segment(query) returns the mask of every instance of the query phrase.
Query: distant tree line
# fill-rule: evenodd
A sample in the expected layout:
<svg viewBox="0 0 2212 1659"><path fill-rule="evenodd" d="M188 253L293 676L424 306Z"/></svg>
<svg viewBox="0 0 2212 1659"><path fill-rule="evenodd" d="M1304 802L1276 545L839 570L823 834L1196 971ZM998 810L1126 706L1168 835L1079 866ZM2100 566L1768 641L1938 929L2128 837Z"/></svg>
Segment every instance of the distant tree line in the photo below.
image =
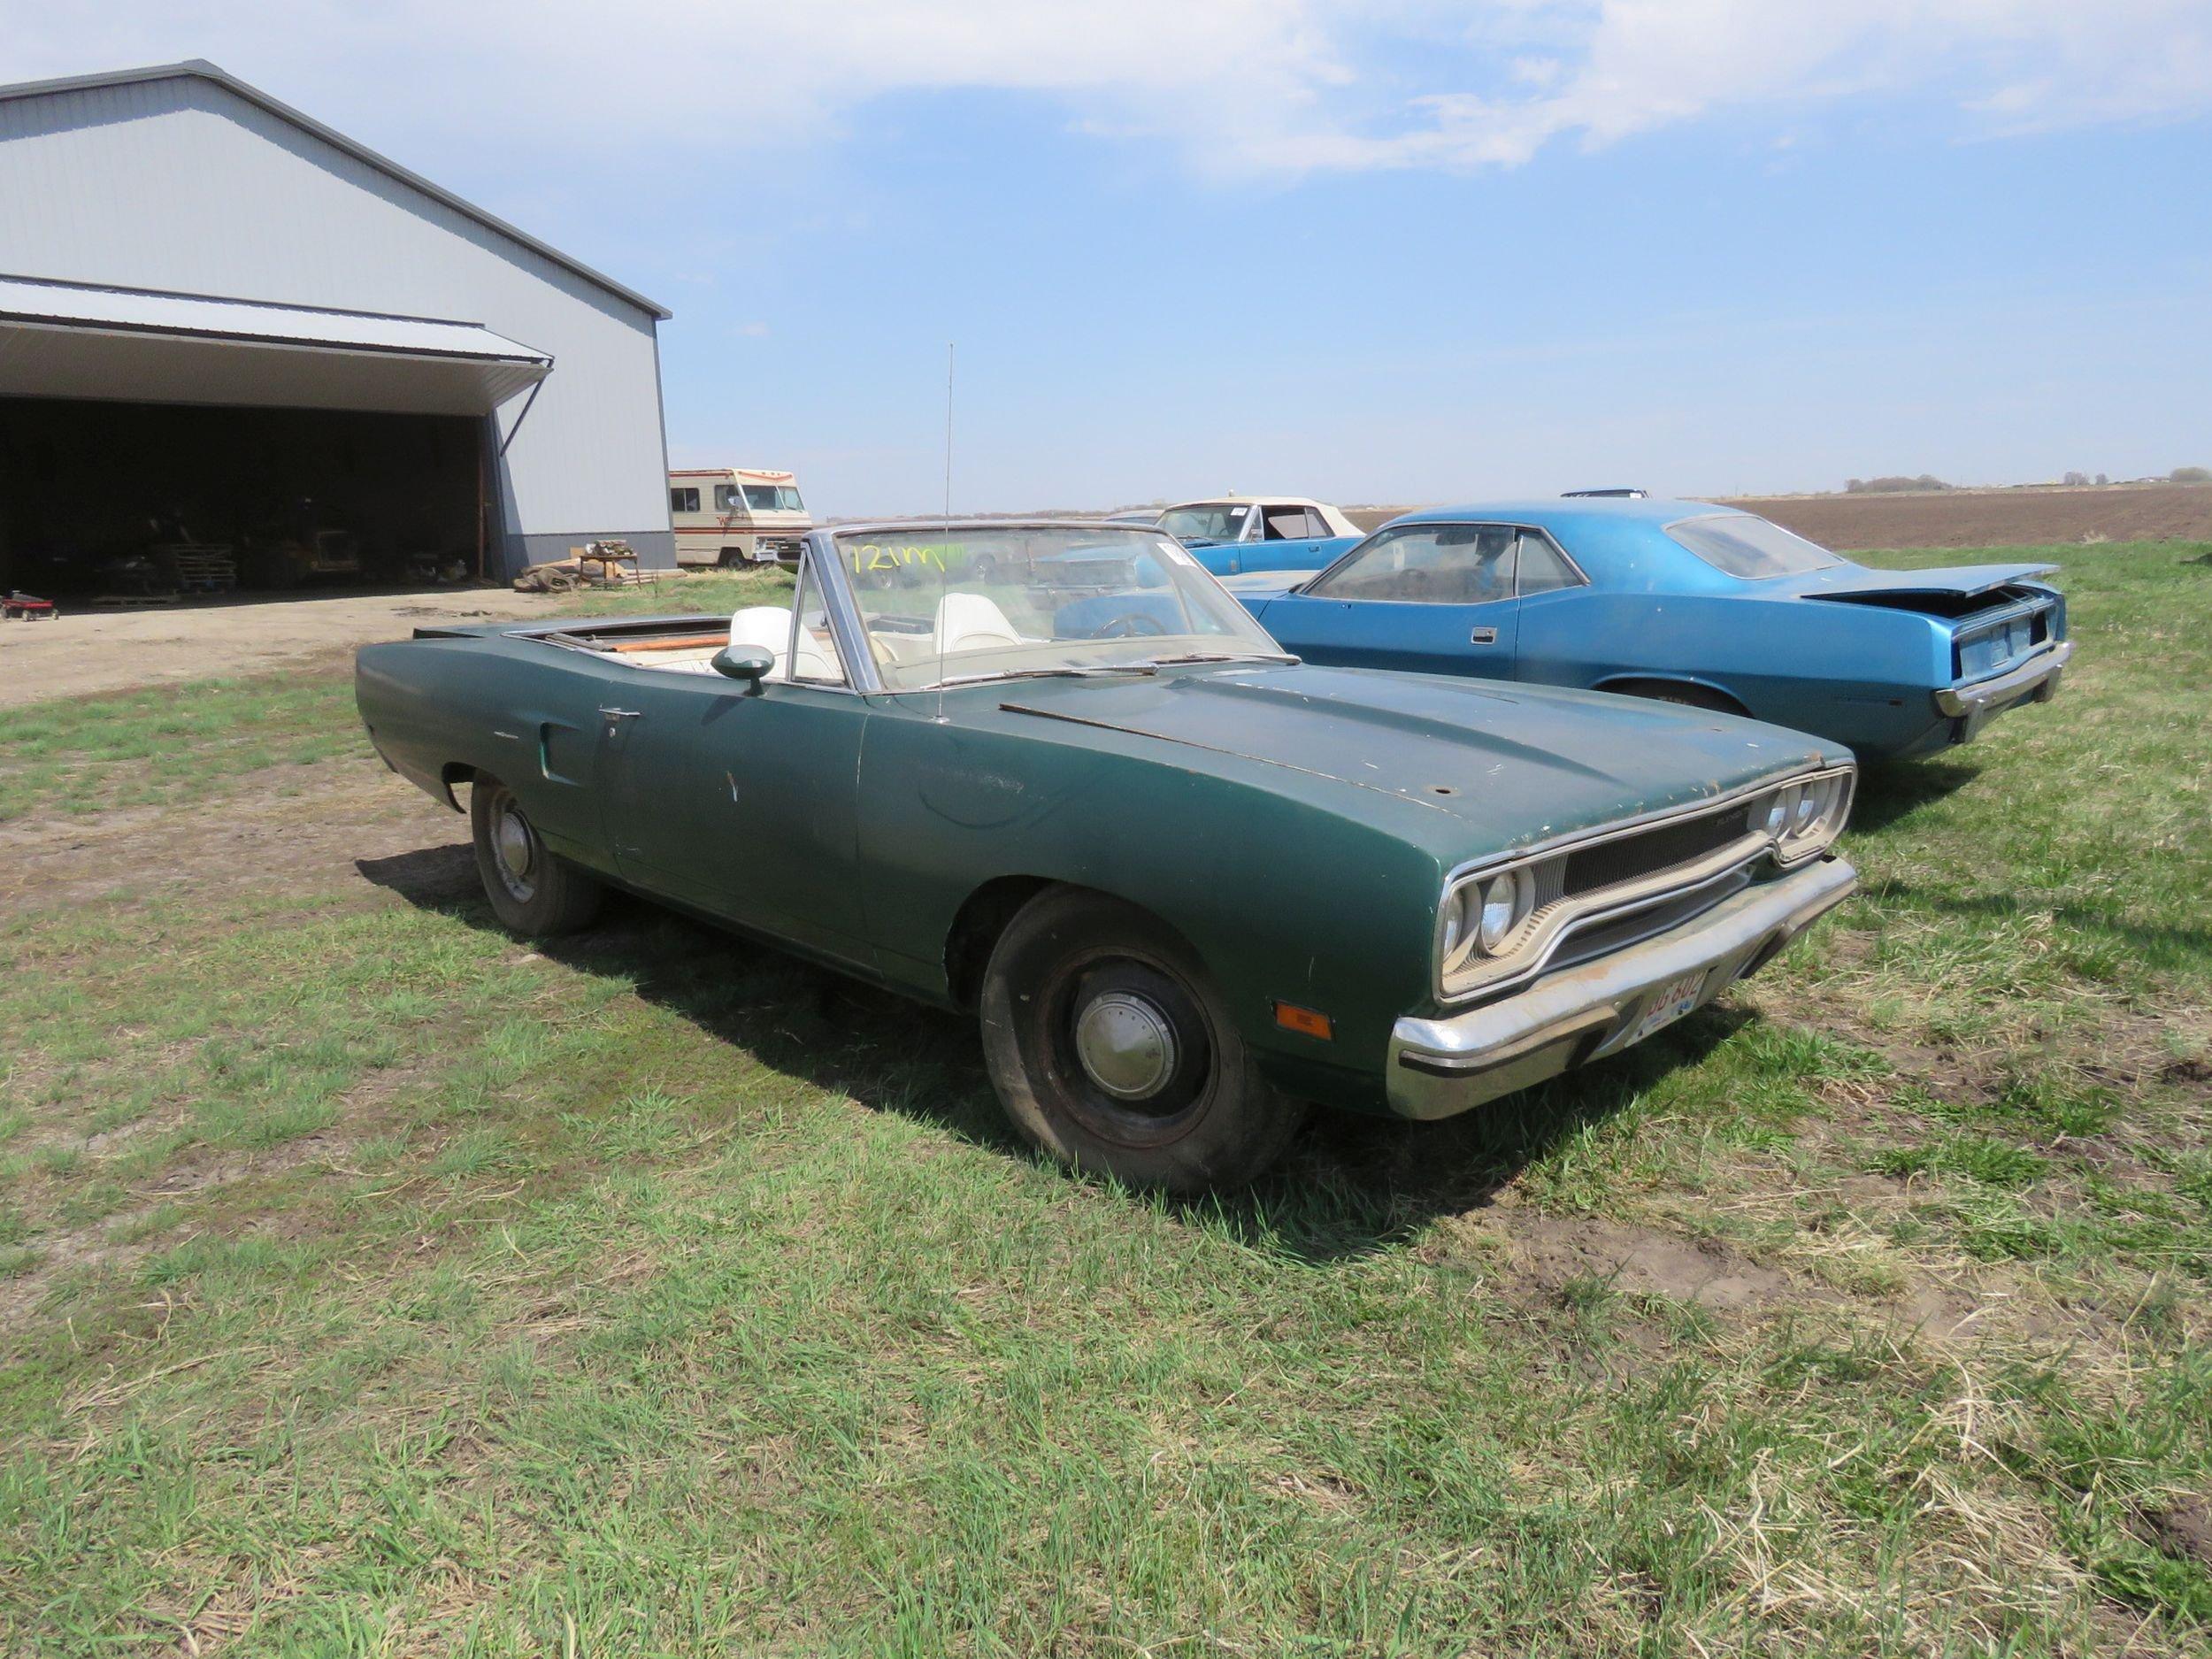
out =
<svg viewBox="0 0 2212 1659"><path fill-rule="evenodd" d="M1950 489L1953 486L1928 473L1915 477L1897 475L1880 477L1869 480L1851 479L1847 481L1846 493L1892 493L1909 491L1939 491Z"/></svg>
<svg viewBox="0 0 2212 1659"><path fill-rule="evenodd" d="M1946 491L1955 487L1932 475L1924 473L1917 476L1892 475L1863 480L1855 478L1846 480L1846 493L1894 493L1914 491ZM2174 469L2163 481L2177 484L2212 484L2212 469L2201 466L2184 466ZM2062 476L2062 484L2069 487L2085 487L2093 481L2087 473L2071 470ZM2093 484L2102 486L2111 482L2106 473L2094 474ZM2153 477L2124 481L2142 483L2162 481Z"/></svg>

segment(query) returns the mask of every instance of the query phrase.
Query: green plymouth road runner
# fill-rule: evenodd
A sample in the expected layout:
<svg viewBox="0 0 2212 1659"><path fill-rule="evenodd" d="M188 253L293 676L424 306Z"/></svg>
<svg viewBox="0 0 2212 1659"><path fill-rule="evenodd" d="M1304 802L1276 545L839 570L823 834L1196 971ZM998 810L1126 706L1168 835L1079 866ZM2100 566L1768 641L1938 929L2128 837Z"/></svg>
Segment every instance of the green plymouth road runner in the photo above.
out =
<svg viewBox="0 0 2212 1659"><path fill-rule="evenodd" d="M1856 777L1842 747L1728 715L1550 687L1299 664L1171 538L1129 525L996 522L814 532L791 605L641 620L434 627L358 654L358 707L386 763L453 806L467 784L477 861L498 919L529 935L585 926L606 884L638 892L934 1005L978 1012L989 1075L1011 1120L1056 1157L1133 1182L1184 1190L1248 1181L1282 1152L1310 1102L1425 1119L1455 1113L1635 1044L1762 965L1854 887L1855 872L1832 853Z"/></svg>

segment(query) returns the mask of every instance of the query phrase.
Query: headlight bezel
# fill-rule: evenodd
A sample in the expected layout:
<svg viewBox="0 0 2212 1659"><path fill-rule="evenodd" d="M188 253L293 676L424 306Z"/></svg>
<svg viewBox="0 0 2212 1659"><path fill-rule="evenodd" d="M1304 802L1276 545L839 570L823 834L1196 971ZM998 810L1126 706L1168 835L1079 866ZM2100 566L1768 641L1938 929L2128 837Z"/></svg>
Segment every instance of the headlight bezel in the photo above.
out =
<svg viewBox="0 0 2212 1659"><path fill-rule="evenodd" d="M1432 957L1432 987L1440 1003L1456 1003L1509 987L1540 972L1565 936L1612 915L1662 903L1716 877L1692 873L1707 864L1723 872L1769 856L1778 869L1795 869L1825 852L1846 825L1855 792L1857 767L1849 762L1811 768L1778 780L1769 780L1688 807L1669 809L1594 831L1583 831L1459 866L1448 874L1439 899ZM1563 879L1569 856L1597 843L1644 833L1680 819L1740 813L1745 833L1700 860L1575 895L1564 895ZM1516 881L1516 914L1489 950L1481 936L1483 897L1506 876ZM1779 806L1779 829L1766 827ZM1801 823L1801 802L1814 803Z"/></svg>
<svg viewBox="0 0 2212 1659"><path fill-rule="evenodd" d="M1793 868L1818 856L1832 844L1847 822L1855 793L1856 767L1831 767L1794 778L1755 796L1746 818L1754 833L1763 833L1770 841L1776 864L1784 869ZM1778 818L1781 826L1778 832L1770 827Z"/></svg>

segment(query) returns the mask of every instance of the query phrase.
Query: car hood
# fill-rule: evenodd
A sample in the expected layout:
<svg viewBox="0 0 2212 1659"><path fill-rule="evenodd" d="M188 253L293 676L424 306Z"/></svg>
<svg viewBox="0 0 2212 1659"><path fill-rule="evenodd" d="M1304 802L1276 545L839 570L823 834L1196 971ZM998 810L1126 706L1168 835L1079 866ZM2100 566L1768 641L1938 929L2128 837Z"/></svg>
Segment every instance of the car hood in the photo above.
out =
<svg viewBox="0 0 2212 1659"><path fill-rule="evenodd" d="M1773 580L1772 591L1805 597L1855 600L1879 595L1950 595L1970 597L2009 584L2048 575L2060 568L2051 563L1980 565L1907 571L1878 570L1848 565Z"/></svg>
<svg viewBox="0 0 2212 1659"><path fill-rule="evenodd" d="M1849 757L1804 734L1732 716L1592 693L1387 672L1298 665L1167 672L1128 680L1039 680L992 687L1002 711L1075 723L1283 769L1314 786L1328 785L1393 797L1480 829L1485 848L1500 849L1649 811L1717 796L1784 771Z"/></svg>

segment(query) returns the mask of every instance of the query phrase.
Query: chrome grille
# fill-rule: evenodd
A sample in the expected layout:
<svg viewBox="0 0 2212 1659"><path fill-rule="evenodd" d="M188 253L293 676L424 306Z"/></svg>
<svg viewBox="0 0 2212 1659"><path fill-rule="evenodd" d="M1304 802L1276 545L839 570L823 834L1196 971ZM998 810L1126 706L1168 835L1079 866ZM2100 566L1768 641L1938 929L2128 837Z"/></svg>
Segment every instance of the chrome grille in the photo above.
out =
<svg viewBox="0 0 2212 1659"><path fill-rule="evenodd" d="M1616 837L1569 853L1561 889L1565 896L1576 896L1651 875L1705 856L1740 839L1749 832L1743 807L1740 805L1717 812L1666 824L1641 833Z"/></svg>

